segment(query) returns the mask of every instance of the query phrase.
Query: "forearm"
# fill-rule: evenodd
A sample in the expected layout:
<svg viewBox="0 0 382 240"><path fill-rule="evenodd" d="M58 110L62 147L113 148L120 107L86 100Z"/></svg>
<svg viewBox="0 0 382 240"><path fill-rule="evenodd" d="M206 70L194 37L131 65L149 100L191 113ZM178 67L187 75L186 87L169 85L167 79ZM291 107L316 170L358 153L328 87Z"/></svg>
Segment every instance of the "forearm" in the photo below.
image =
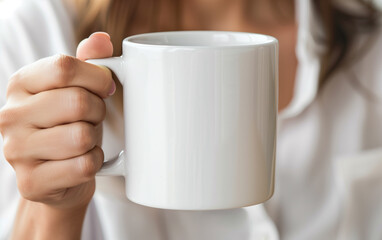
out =
<svg viewBox="0 0 382 240"><path fill-rule="evenodd" d="M44 204L26 200L22 198L20 202L17 215L15 221L11 240L28 239L37 239L41 240L48 239L56 239L61 240L68 239L73 240L81 238L81 232L84 219L86 212L86 206L76 209L58 209L50 207Z"/></svg>

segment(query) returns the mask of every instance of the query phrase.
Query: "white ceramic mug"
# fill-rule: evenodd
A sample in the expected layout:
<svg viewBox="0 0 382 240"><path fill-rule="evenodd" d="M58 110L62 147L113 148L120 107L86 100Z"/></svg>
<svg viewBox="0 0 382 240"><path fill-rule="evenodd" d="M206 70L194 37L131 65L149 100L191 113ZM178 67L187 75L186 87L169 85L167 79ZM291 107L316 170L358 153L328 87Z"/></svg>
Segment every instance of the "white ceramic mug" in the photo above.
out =
<svg viewBox="0 0 382 240"><path fill-rule="evenodd" d="M181 31L142 34L129 37L123 41L123 55L119 57L92 60L88 62L106 66L114 72L122 83L124 92L125 150L116 158L105 163L98 175L117 175L124 176L126 180L126 195L131 201L144 205L158 208L190 210L205 210L243 207L264 202L272 196L274 185L274 177L278 82L278 41L273 37L250 33L209 31Z"/></svg>

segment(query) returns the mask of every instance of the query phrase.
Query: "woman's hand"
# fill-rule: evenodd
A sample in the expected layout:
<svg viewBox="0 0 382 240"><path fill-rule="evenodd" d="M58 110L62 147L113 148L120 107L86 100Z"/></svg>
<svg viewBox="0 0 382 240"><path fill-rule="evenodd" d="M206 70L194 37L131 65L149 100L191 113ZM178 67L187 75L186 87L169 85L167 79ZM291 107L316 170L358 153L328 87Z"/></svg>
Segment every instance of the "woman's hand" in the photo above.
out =
<svg viewBox="0 0 382 240"><path fill-rule="evenodd" d="M62 55L45 58L22 68L11 77L7 90L7 102L0 112L0 130L4 140L4 156L16 172L18 188L23 198L20 207L15 227L27 218L29 213L41 214L50 212L56 214L62 212L67 215L80 209L85 210L94 193L95 187L95 175L102 165L104 156L100 147L102 134L102 122L105 116L105 105L103 100L114 93L116 86L108 69L81 61L90 58L111 57L113 50L108 34L97 33L80 43L77 52L77 58Z"/></svg>

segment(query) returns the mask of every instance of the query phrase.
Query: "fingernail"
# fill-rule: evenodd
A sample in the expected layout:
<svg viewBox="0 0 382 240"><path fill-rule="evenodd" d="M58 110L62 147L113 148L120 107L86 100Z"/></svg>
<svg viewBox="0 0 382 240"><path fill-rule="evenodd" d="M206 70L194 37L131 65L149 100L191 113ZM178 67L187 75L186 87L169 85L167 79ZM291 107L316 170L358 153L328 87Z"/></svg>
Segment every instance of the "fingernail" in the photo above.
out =
<svg viewBox="0 0 382 240"><path fill-rule="evenodd" d="M106 36L110 41L110 35L108 33L104 32L96 32L92 33L89 37L90 38L92 36L98 34L96 35L101 35Z"/></svg>
<svg viewBox="0 0 382 240"><path fill-rule="evenodd" d="M112 81L112 86L110 90L108 95L110 96L114 94L116 90L116 85L114 81Z"/></svg>

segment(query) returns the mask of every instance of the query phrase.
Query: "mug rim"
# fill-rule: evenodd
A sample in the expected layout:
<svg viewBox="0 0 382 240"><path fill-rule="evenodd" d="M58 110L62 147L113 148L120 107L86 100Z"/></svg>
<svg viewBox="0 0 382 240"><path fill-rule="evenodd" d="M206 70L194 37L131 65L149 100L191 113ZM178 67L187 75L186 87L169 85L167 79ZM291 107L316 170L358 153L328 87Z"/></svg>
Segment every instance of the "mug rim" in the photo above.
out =
<svg viewBox="0 0 382 240"><path fill-rule="evenodd" d="M123 40L123 44L134 46L146 47L167 48L178 48L201 49L210 49L233 48L254 47L270 45L278 44L278 40L274 37L269 35L248 32L226 31L219 31L201 30L196 31L173 31L153 32L134 35L128 37ZM143 42L142 39L148 39L148 37L153 37L175 35L186 35L188 34L197 34L208 35L219 34L242 35L246 35L253 38L244 43L240 44L232 42L226 44L220 45L201 45L193 44L189 45L183 44L160 44L147 41L148 42ZM259 37L263 38L263 41L258 41ZM253 37L257 37L257 41L255 41Z"/></svg>

